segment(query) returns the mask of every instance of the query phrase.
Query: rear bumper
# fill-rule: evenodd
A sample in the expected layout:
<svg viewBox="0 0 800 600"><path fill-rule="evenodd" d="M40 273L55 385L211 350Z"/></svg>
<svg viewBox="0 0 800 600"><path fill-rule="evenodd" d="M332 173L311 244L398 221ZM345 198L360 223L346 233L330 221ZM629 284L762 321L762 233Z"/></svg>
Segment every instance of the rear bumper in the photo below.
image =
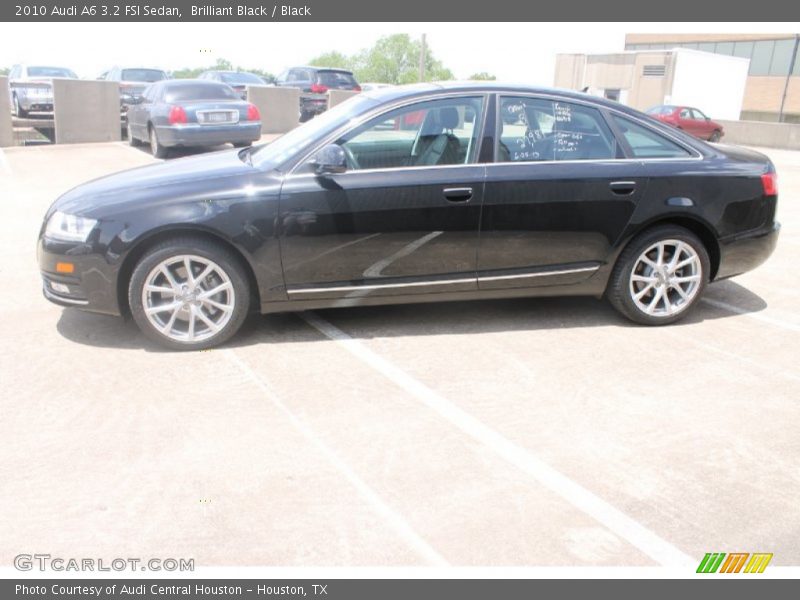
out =
<svg viewBox="0 0 800 600"><path fill-rule="evenodd" d="M160 144L166 146L209 146L227 143L249 143L260 139L261 133L261 121L249 121L244 123L221 125L197 125L193 124L176 126L160 126L156 128Z"/></svg>
<svg viewBox="0 0 800 600"><path fill-rule="evenodd" d="M766 261L773 252L776 246L780 231L780 224L776 222L767 227L732 237L726 240L720 240L720 264L715 280L732 277L754 269Z"/></svg>
<svg viewBox="0 0 800 600"><path fill-rule="evenodd" d="M302 112L313 115L319 114L327 110L327 95L323 94L307 94L300 97L300 107Z"/></svg>

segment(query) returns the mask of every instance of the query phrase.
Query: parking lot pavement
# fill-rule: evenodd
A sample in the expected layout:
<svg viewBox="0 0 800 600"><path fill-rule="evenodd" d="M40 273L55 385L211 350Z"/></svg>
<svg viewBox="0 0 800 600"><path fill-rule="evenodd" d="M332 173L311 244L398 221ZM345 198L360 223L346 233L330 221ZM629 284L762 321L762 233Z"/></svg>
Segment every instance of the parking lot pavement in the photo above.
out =
<svg viewBox="0 0 800 600"><path fill-rule="evenodd" d="M251 317L244 331L224 348L198 353L164 353L145 340L132 322L56 307L42 299L34 249L42 215L55 197L72 186L105 173L152 162L148 154L119 143L10 149L0 161L1 274L12 293L0 296L2 396L0 488L0 564L7 566L20 551L66 556L194 557L198 566L251 565L687 565L691 570L710 551L773 552L773 565L800 565L800 439L799 290L794 257L800 249L800 153L768 150L780 174L782 236L774 256L755 272L708 287L706 299L684 323L656 329L629 325L604 302L592 299L535 299L359 308Z"/></svg>

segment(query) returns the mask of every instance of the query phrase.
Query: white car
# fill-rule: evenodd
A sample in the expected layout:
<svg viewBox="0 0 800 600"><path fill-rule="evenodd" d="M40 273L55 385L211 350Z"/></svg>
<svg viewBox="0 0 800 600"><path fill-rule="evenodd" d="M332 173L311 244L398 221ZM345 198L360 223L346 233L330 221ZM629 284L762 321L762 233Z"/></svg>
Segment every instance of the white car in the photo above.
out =
<svg viewBox="0 0 800 600"><path fill-rule="evenodd" d="M9 74L9 91L11 104L14 115L18 117L26 117L31 112L53 112L53 101L52 80L57 78L78 79L77 75L71 70L63 67L41 66L31 66L19 64L13 67Z"/></svg>

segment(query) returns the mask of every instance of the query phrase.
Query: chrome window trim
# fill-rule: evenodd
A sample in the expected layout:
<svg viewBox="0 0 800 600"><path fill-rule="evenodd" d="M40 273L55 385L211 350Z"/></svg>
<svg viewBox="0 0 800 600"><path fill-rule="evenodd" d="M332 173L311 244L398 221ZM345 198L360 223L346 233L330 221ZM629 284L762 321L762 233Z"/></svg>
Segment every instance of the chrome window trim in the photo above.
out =
<svg viewBox="0 0 800 600"><path fill-rule="evenodd" d="M552 276L570 274L584 272L593 272L598 270L601 266L596 266L586 267L571 269L566 269L554 271L536 272L520 274L478 277L478 283L482 282L531 278L547 276Z"/></svg>

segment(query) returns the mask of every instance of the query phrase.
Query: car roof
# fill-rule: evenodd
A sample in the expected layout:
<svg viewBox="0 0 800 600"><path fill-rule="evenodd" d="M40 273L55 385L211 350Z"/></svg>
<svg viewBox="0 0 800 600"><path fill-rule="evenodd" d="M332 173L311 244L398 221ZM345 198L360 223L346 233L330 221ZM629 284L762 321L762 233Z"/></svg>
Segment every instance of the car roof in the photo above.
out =
<svg viewBox="0 0 800 600"><path fill-rule="evenodd" d="M363 93L368 96L382 102L429 95L438 92L491 93L517 93L554 95L568 99L587 101L591 103L629 113L639 113L633 109L617 102L593 95L566 89L513 83L506 83L491 81L485 82L461 81L448 81L445 82L418 83L374 89Z"/></svg>
<svg viewBox="0 0 800 600"><path fill-rule="evenodd" d="M345 73L352 74L351 70L343 68L331 67L326 67L309 65L301 66L297 66L289 67L289 70L294 69L309 69L319 71L332 71L341 72Z"/></svg>
<svg viewBox="0 0 800 600"><path fill-rule="evenodd" d="M205 79L173 79L169 80L163 80L158 82L154 82L154 84L172 87L181 87L187 85L195 85L220 86L226 86L228 85L221 82Z"/></svg>

